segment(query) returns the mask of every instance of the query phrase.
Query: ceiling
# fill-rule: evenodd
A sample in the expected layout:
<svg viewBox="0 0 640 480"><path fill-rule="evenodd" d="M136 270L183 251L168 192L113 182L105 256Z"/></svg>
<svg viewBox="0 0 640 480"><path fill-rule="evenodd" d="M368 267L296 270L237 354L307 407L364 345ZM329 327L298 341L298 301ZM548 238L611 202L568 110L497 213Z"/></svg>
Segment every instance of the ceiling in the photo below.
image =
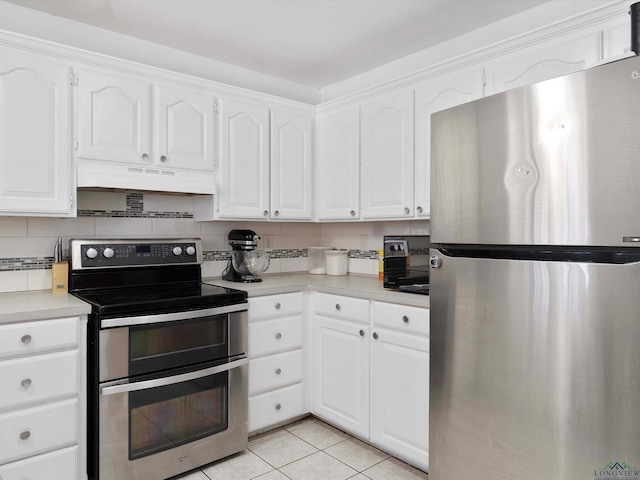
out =
<svg viewBox="0 0 640 480"><path fill-rule="evenodd" d="M13 3L199 55L319 89L366 71L544 3L549 0L8 0Z"/></svg>

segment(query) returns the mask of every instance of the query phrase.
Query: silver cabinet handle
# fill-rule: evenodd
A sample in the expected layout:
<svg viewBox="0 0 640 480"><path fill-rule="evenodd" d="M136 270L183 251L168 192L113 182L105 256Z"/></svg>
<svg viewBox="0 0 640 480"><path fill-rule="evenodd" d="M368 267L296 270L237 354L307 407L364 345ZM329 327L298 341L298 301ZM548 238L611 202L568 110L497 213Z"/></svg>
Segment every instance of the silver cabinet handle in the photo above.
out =
<svg viewBox="0 0 640 480"><path fill-rule="evenodd" d="M336 310L339 311L341 310L341 306L340 304L336 304L335 307Z"/></svg>
<svg viewBox="0 0 640 480"><path fill-rule="evenodd" d="M353 210L352 211L351 209L350 214L353 218L356 214L357 213Z"/></svg>
<svg viewBox="0 0 640 480"><path fill-rule="evenodd" d="M364 330L360 329L362 330L359 330L359 335L362 337L366 336L365 335L365 334Z"/></svg>
<svg viewBox="0 0 640 480"><path fill-rule="evenodd" d="M274 213L275 216L279 216L280 213L277 209Z"/></svg>
<svg viewBox="0 0 640 480"><path fill-rule="evenodd" d="M165 161L166 163L168 159L167 156L163 155L160 157L160 161L164 163Z"/></svg>
<svg viewBox="0 0 640 480"><path fill-rule="evenodd" d="M32 384L32 380L30 378L26 378L21 381L21 385L24 389L28 389L31 385Z"/></svg>
<svg viewBox="0 0 640 480"><path fill-rule="evenodd" d="M266 210L264 210L263 215L265 217L267 217L269 214L270 213Z"/></svg>
<svg viewBox="0 0 640 480"><path fill-rule="evenodd" d="M410 209L407 207L404 208L404 213L407 214L411 213L410 212Z"/></svg>
<svg viewBox="0 0 640 480"><path fill-rule="evenodd" d="M405 324L408 324L409 322L409 317L405 315L403 315L402 320Z"/></svg>
<svg viewBox="0 0 640 480"><path fill-rule="evenodd" d="M276 333L275 337L278 341L279 340L282 338L282 335L279 331L278 333Z"/></svg>
<svg viewBox="0 0 640 480"><path fill-rule="evenodd" d="M373 336L374 339L378 339L378 335L375 331L372 336Z"/></svg>
<svg viewBox="0 0 640 480"><path fill-rule="evenodd" d="M149 155L147 153L143 153L141 157L143 159L141 160L148 161L149 159Z"/></svg>
<svg viewBox="0 0 640 480"><path fill-rule="evenodd" d="M421 206L417 206L416 209L418 213L422 213L423 212L423 208Z"/></svg>
<svg viewBox="0 0 640 480"><path fill-rule="evenodd" d="M110 386L106 386L101 388L100 392L102 396L106 396L120 393L124 393L143 390L157 387L166 386L197 379L231 370L248 364L250 362L246 357L223 365L216 366L192 372L156 379L127 384L127 383Z"/></svg>
<svg viewBox="0 0 640 480"><path fill-rule="evenodd" d="M280 303L276 303L275 305L275 309L278 310L281 308L281 304Z"/></svg>
<svg viewBox="0 0 640 480"><path fill-rule="evenodd" d="M32 340L32 336L28 334L21 336L21 341L24 345L28 345L31 341Z"/></svg>
<svg viewBox="0 0 640 480"><path fill-rule="evenodd" d="M282 374L281 373L281 369L279 368L278 368L275 370L275 374L278 375Z"/></svg>
<svg viewBox="0 0 640 480"><path fill-rule="evenodd" d="M29 430L28 430L21 432L19 436L21 440L26 440L30 438L31 434Z"/></svg>
<svg viewBox="0 0 640 480"><path fill-rule="evenodd" d="M280 403L279 403L277 404L276 404L275 408L277 411L281 410L282 407Z"/></svg>

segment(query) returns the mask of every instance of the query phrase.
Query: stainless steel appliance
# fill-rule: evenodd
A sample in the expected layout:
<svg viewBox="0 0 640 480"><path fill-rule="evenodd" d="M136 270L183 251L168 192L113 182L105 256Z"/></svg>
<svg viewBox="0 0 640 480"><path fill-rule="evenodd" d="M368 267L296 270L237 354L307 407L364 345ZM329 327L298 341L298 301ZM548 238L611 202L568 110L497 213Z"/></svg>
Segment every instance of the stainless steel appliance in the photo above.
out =
<svg viewBox="0 0 640 480"><path fill-rule="evenodd" d="M232 247L231 257L222 277L225 280L237 282L260 282L263 280L257 276L266 271L270 264L269 252L257 249L259 237L253 230L231 230L228 235L229 243Z"/></svg>
<svg viewBox="0 0 640 480"><path fill-rule="evenodd" d="M429 257L430 237L426 235L406 235L402 236L383 236L383 287L412 293L429 294Z"/></svg>
<svg viewBox="0 0 640 480"><path fill-rule="evenodd" d="M158 480L173 476L243 450L247 443L247 292L201 283L202 244L199 239L133 240L71 240L71 260L70 287L71 293L93 305L89 319L88 368L88 476L95 480Z"/></svg>
<svg viewBox="0 0 640 480"><path fill-rule="evenodd" d="M640 58L635 57L499 94L432 115L431 317L430 480L474 479L479 480L590 480L612 476L637 479L640 464L640 149Z"/></svg>

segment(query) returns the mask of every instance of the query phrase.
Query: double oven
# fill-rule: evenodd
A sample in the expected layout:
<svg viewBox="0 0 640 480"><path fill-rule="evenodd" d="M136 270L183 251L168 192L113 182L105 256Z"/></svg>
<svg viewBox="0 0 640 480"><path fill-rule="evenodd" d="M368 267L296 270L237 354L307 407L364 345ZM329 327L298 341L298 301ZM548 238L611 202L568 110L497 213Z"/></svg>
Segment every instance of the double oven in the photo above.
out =
<svg viewBox="0 0 640 480"><path fill-rule="evenodd" d="M94 480L154 480L165 479L243 450L247 443L247 292L201 283L202 244L199 239L135 240L71 240L70 290L73 294L91 304L88 340L88 476Z"/></svg>

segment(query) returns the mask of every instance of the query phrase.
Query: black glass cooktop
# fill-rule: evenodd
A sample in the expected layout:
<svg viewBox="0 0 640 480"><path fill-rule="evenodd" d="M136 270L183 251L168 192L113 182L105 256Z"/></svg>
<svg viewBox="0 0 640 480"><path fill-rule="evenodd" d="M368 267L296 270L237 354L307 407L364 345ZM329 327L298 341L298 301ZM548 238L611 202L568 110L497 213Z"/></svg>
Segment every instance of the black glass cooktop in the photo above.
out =
<svg viewBox="0 0 640 480"><path fill-rule="evenodd" d="M125 288L107 288L93 289L73 292L74 295L92 305L92 313L100 315L118 315L138 313L148 314L216 307L246 302L247 292L199 282L192 283L180 283L149 286L133 286Z"/></svg>

